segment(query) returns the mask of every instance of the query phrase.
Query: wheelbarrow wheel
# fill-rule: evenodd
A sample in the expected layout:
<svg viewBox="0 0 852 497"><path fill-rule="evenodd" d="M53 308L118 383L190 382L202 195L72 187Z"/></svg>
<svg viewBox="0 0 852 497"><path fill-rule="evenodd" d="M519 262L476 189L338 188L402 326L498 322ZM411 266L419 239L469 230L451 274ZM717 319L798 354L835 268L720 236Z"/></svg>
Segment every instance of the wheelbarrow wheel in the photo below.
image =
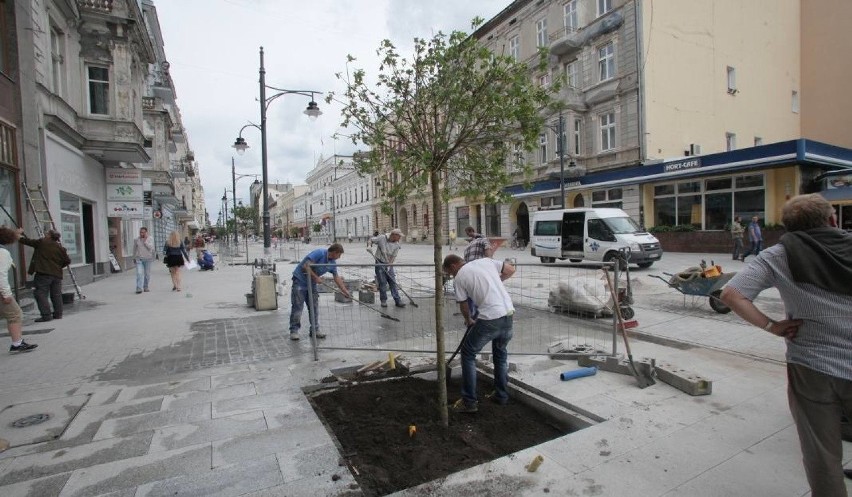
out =
<svg viewBox="0 0 852 497"><path fill-rule="evenodd" d="M722 314L726 314L731 312L731 308L724 304L720 298L722 290L716 290L710 294L709 299L709 303L711 308L718 313Z"/></svg>
<svg viewBox="0 0 852 497"><path fill-rule="evenodd" d="M620 310L621 312L622 317L624 320L628 320L632 319L635 315L635 313L632 307L628 306L621 306Z"/></svg>

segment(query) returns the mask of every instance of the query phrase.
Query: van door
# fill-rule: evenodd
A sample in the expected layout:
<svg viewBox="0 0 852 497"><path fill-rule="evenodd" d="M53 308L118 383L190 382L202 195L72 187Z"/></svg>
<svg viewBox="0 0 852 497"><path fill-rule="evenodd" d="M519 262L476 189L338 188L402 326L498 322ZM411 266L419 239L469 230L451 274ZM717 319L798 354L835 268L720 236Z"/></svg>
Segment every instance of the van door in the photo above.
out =
<svg viewBox="0 0 852 497"><path fill-rule="evenodd" d="M602 220L598 218L588 219L586 224L587 232L585 247L586 251L586 260L602 261L608 251L618 248L618 242L616 236Z"/></svg>
<svg viewBox="0 0 852 497"><path fill-rule="evenodd" d="M584 245L583 240L584 232L585 212L568 212L563 215L562 244L562 252L563 256L571 259L580 259L584 258Z"/></svg>

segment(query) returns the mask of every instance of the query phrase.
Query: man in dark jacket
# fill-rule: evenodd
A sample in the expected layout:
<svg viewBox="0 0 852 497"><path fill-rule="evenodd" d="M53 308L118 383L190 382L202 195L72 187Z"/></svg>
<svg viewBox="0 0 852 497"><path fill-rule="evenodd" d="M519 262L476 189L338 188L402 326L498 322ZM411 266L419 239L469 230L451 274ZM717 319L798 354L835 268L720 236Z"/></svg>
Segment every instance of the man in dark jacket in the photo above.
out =
<svg viewBox="0 0 852 497"><path fill-rule="evenodd" d="M34 275L34 296L41 315L35 322L44 322L62 318L63 311L62 290L63 268L70 265L71 261L65 248L59 243L60 234L52 229L45 232L44 237L39 239L30 239L23 235L24 230L20 229L20 243L34 248L27 274ZM51 312L51 301L53 306L53 311ZM50 295L50 302L47 300Z"/></svg>

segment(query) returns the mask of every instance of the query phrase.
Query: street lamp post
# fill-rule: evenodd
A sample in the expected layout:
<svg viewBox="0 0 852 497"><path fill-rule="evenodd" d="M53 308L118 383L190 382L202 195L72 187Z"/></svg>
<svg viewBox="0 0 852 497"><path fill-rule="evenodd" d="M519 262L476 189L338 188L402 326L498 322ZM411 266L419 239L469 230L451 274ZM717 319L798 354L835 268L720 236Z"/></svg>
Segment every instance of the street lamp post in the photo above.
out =
<svg viewBox="0 0 852 497"><path fill-rule="evenodd" d="M314 100L314 96L323 92L311 90L287 90L265 85L265 78L264 55L263 47L260 47L259 54L260 65L259 69L260 109L260 125L249 125L258 128L261 132L261 143L263 212L262 216L263 224L264 250L264 258L269 258L271 245L270 222L268 195L268 168L267 145L266 114L269 106L275 99L288 94L296 94L309 97L310 101L304 112L312 120L323 114ZM233 146L240 155L249 147L245 140L241 137L242 129ZM278 92L267 98L266 93L268 89Z"/></svg>
<svg viewBox="0 0 852 497"><path fill-rule="evenodd" d="M227 234L228 232L227 224L228 216L227 191L226 188L223 194L222 201L224 209L224 228L226 236L225 237L226 242L228 238Z"/></svg>
<svg viewBox="0 0 852 497"><path fill-rule="evenodd" d="M565 152L564 148L565 144L564 136L565 132L564 127L564 118L562 112L559 113L558 123L556 127L550 126L545 126L557 133L557 149L556 151L559 158L560 166L560 208L565 209L565 177L564 164ZM575 164L572 158L568 167L573 167Z"/></svg>
<svg viewBox="0 0 852 497"><path fill-rule="evenodd" d="M235 168L234 159L232 156L232 192L234 192L233 201L233 212L235 219L236 224L236 206L236 180L246 177L255 177L255 183L260 183L256 178L260 175L254 174L235 174ZM238 236L237 231L235 228L234 236L234 240L235 244L238 243Z"/></svg>

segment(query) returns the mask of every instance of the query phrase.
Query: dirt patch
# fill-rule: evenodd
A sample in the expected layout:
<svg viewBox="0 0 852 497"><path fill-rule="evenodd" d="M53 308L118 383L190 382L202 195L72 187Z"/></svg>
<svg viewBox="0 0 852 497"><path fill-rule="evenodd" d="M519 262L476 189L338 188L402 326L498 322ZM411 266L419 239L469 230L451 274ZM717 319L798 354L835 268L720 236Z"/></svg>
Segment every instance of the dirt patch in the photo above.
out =
<svg viewBox="0 0 852 497"><path fill-rule="evenodd" d="M481 398L492 389L490 381L479 380L478 391L480 397L479 412L474 414L450 413L450 427L445 429L441 424L438 408L438 382L415 377L407 377L383 381L359 383L316 395L312 400L319 413L342 446L343 457L367 496L384 495L427 482L561 436L569 432L566 426L515 400L503 407ZM456 378L447 389L450 403L459 397L459 384ZM416 432L410 436L411 425L416 426Z"/></svg>

